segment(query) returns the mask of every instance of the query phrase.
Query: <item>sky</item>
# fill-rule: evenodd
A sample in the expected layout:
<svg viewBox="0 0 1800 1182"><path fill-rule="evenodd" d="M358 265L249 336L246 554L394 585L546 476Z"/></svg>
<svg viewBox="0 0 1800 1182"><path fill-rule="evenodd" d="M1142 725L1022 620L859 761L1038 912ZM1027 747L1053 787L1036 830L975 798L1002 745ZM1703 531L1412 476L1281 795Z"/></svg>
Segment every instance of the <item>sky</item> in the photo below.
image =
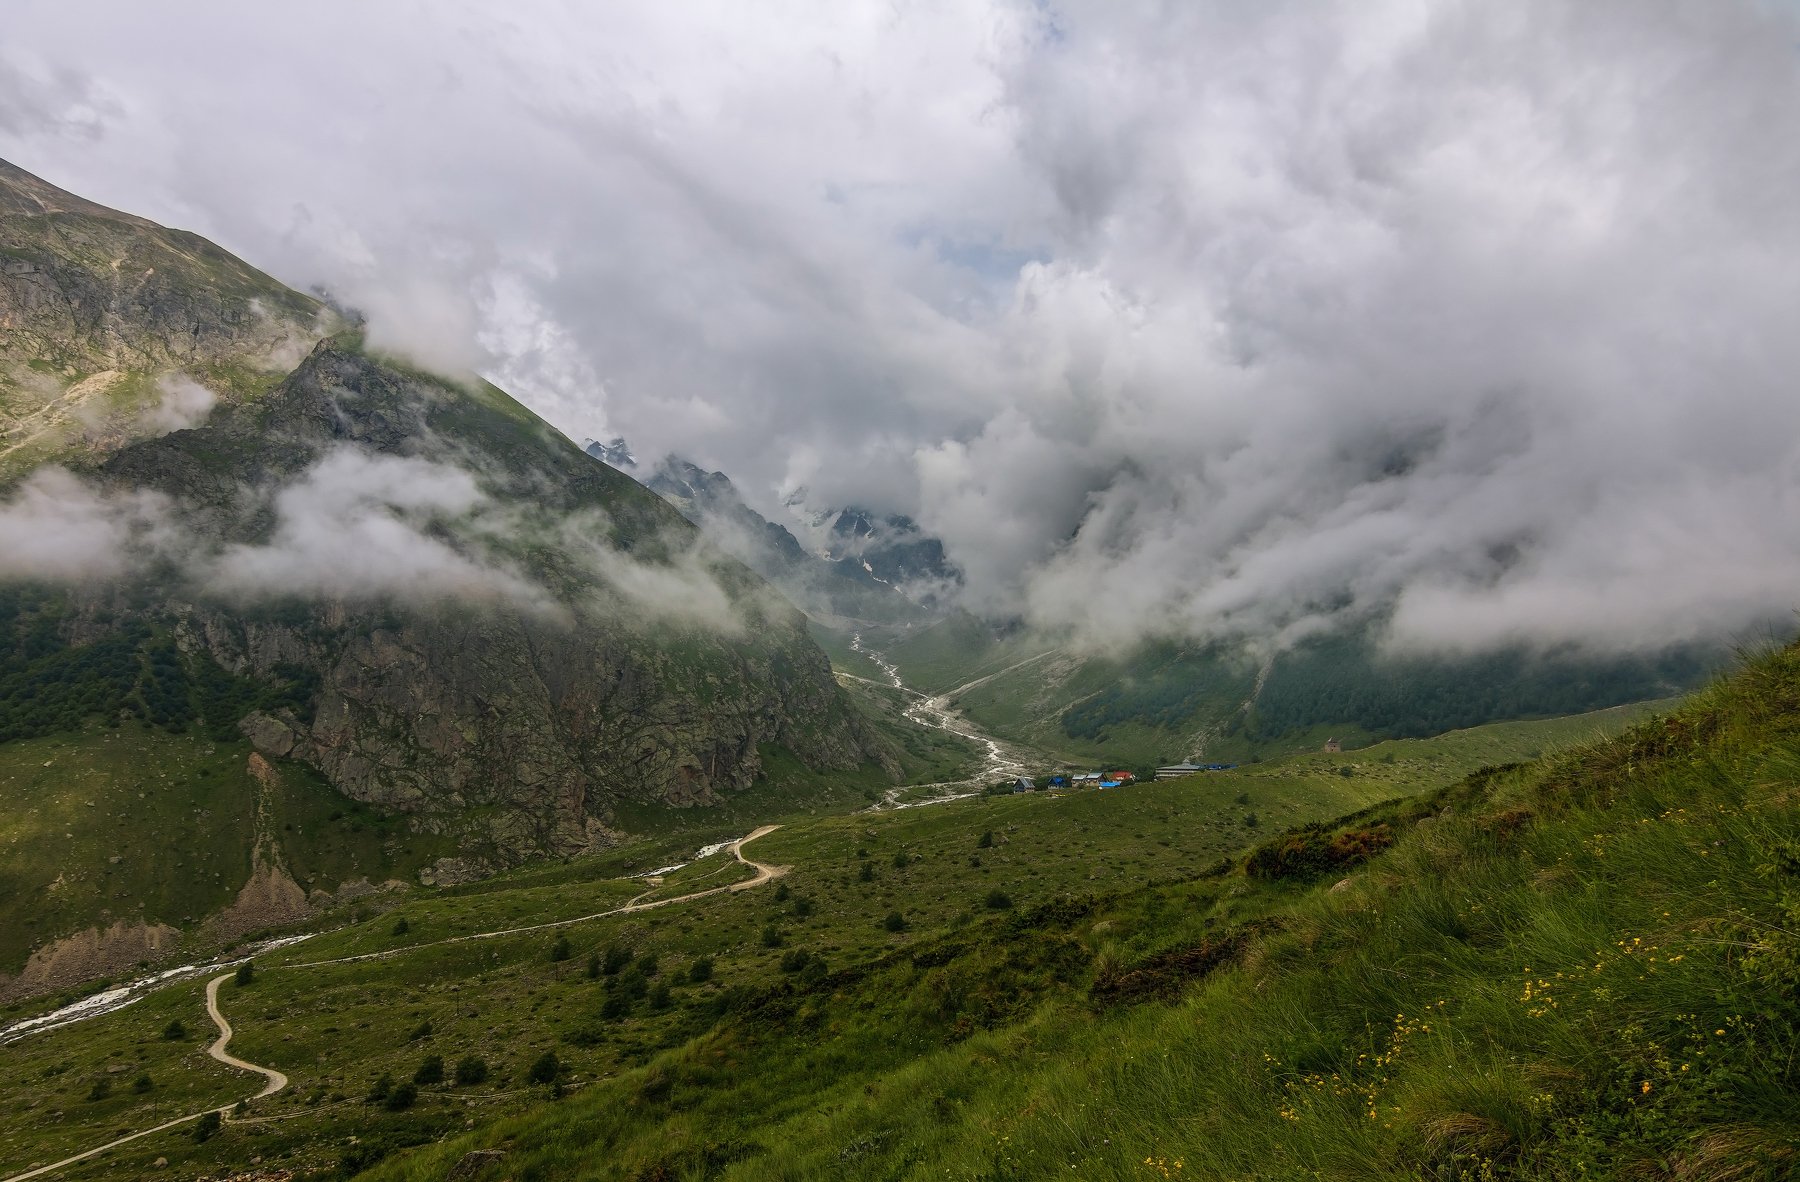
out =
<svg viewBox="0 0 1800 1182"><path fill-rule="evenodd" d="M436 3L267 5L10 0L0 55L0 156L86 197L204 234L296 287L320 284L368 313L375 340L440 368L481 370L574 438L626 436L640 457L674 453L729 474L753 505L777 517L786 498L912 514L964 570L967 604L1112 647L1149 636L1294 638L1348 617L1379 616L1397 648L1472 649L1515 643L1629 651L1738 632L1800 607L1800 33L1792 7L1748 0L1218 0L1208 2Z"/></svg>

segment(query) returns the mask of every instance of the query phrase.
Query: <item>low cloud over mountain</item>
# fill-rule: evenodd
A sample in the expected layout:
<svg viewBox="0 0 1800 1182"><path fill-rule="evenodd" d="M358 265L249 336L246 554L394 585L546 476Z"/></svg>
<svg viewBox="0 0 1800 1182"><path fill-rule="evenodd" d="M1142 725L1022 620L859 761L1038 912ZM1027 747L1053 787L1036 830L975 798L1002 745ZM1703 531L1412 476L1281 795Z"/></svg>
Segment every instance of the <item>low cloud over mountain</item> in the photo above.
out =
<svg viewBox="0 0 1800 1182"><path fill-rule="evenodd" d="M24 4L0 53L0 154L99 199L204 231L301 285L320 281L369 313L372 337L441 364L475 364L574 437L625 435L648 456L675 452L729 473L748 502L775 518L784 492L909 516L944 543L970 604L1114 643L1152 634L1296 635L1342 612L1390 614L1396 645L1468 648L1522 640L1628 650L1747 627L1800 602L1800 403L1789 387L1800 366L1800 57L1792 8L1753 0L1531 0L1505 5L1394 0L1325 9L1295 3L839 6L780 19L747 7L491 17L470 6L360 12L327 4L311 18L194 3L96 20L83 4Z"/></svg>

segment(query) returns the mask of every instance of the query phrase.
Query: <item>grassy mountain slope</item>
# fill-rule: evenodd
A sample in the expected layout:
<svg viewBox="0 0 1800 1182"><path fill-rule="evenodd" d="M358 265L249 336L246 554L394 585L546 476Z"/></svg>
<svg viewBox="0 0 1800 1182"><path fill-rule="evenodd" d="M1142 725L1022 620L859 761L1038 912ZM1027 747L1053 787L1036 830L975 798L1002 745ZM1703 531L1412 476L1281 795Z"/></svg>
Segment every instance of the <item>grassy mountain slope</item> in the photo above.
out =
<svg viewBox="0 0 1800 1182"><path fill-rule="evenodd" d="M1800 754L1800 650L1785 650L1672 715L1567 756L1477 775L1441 791L1273 841L1243 862L1162 885L1092 892L906 939L874 967L765 991L739 1005L736 1020L632 1073L523 1118L399 1161L374 1177L429 1179L475 1144L507 1146L506 1175L570 1178L1157 1178L1785 1178L1800 1167L1800 1004L1799 800L1791 784Z"/></svg>
<svg viewBox="0 0 1800 1182"><path fill-rule="evenodd" d="M251 1109L270 1121L233 1127L206 1145L162 1137L70 1171L68 1178L111 1176L167 1155L177 1169L215 1169L251 1158L328 1177L458 1133L469 1118L484 1126L403 1172L435 1179L471 1144L514 1144L519 1154L495 1177L581 1177L563 1154L597 1177L736 1176L786 1138L799 1137L788 1177L831 1175L842 1152L849 1176L900 1176L923 1160L899 1149L927 1133L905 1108L881 1112L839 1144L814 1112L859 1110L958 1048L986 1046L998 1031L1082 1026L1096 1018L1085 993L1101 951L1116 959L1185 936L1214 906L1189 907L1198 882L1236 908L1272 907L1294 891L1219 871L1271 834L1374 804L1396 793L1451 783L1486 759L1556 742L1517 723L1449 738L1396 743L1387 778L1267 766L1106 793L1004 796L900 812L820 816L795 813L754 848L756 858L795 867L778 887L459 946L436 941L498 927L588 915L654 889L616 875L670 865L714 833L651 842L447 889L375 897L381 913L260 960L255 984L226 995L243 1056L290 1071L294 1089ZM36 1160L167 1108L160 1094L82 1099L110 1064L148 1073L188 1103L197 1094L229 1100L237 1083L208 1075L196 1039L171 1045L159 1033L173 1017L202 1030L196 987L163 990L128 1010L9 1046L0 1100L63 1116L0 1135L0 1162ZM477 1055L491 1068L482 1085L428 1085L404 1112L363 1101L382 1074L404 1081L433 1053L450 1064ZM743 868L718 855L675 873L656 894L735 880ZM556 1053L569 1099L534 1116L554 1089L524 1078L544 1052ZM1564 739L1618 729L1621 717L1560 723ZM389 950L392 958L312 969L305 962ZM955 1128L964 1107L944 1099L929 1120ZM606 952L627 949L627 962L608 972ZM558 934L568 937L567 960L554 959Z"/></svg>
<svg viewBox="0 0 1800 1182"><path fill-rule="evenodd" d="M293 291L196 235L168 229L67 193L0 160L0 479L52 458L102 454L145 432L162 395L157 378L179 370L227 400L253 396L269 386L311 346L329 315L318 301Z"/></svg>

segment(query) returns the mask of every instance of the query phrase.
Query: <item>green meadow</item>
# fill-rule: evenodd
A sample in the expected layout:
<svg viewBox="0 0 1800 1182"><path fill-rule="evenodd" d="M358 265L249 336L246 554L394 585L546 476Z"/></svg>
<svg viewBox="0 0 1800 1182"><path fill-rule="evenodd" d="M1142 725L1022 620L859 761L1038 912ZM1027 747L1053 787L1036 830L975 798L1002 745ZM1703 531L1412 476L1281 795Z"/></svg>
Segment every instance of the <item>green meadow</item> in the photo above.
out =
<svg viewBox="0 0 1800 1182"><path fill-rule="evenodd" d="M651 880L640 875L687 860L698 845L745 833L750 824L667 835L590 858L542 864L462 887L383 891L329 917L309 940L257 957L252 981L221 991L235 1055L285 1071L293 1082L201 1144L177 1129L60 1171L68 1179L150 1175L158 1158L194 1173L261 1161L325 1178L379 1167L391 1176L441 1178L445 1159L479 1143L515 1145L522 1176L667 1177L827 1177L820 1160L868 1161L844 1176L899 1177L941 1154L956 1162L1004 1143L967 1140L974 1111L1030 1113L1047 1078L1020 1065L1066 1063L1081 1076L1127 1031L1178 1000L1180 981L1096 1003L1095 982L1196 939L1310 904L1310 886L1244 875L1245 852L1309 825L1372 808L1401 816L1482 766L1538 756L1624 729L1631 710L1499 726L1108 791L990 795L899 811L827 811L816 802L758 819L782 824L746 850L747 857L791 869L774 883L629 914L600 913L741 881L751 871L723 852ZM0 1050L0 1101L33 1115L0 1138L0 1170L9 1173L165 1120L184 1105L228 1104L256 1086L203 1056L213 1030L201 1006L202 981L187 981L115 1013L19 1041ZM460 1083L456 1065L479 1062Z"/></svg>

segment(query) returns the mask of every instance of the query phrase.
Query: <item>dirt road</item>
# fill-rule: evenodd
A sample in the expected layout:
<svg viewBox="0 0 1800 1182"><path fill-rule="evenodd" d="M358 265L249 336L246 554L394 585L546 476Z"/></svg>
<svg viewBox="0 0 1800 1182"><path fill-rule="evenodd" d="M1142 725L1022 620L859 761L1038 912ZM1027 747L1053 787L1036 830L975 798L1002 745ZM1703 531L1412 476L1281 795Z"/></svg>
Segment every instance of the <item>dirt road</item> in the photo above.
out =
<svg viewBox="0 0 1800 1182"><path fill-rule="evenodd" d="M232 1037L232 1028L218 1006L218 991L223 982L234 976L227 973L210 980L205 992L206 1010L220 1033L207 1050L209 1056L225 1065L265 1077L265 1087L250 1099L258 1099L274 1094L288 1085L288 1077L279 1071L254 1064L231 1055L226 1049ZM90 1158L133 1141L198 1120L214 1111L226 1118L234 1105L225 1105L184 1115L158 1125L111 1141L60 1161L36 1167L7 1178L2 1182L23 1182Z"/></svg>
<svg viewBox="0 0 1800 1182"><path fill-rule="evenodd" d="M744 856L743 847L780 827L771 825L760 827L728 847L738 861L755 870L751 879L661 900L630 904L610 910L580 917L450 938L432 944L451 944L563 927L609 916L644 911L724 893L734 893L759 887L787 873L792 868L756 862ZM288 1076L277 1070L238 1059L226 1050L234 1032L218 1006L219 988L235 974L226 973L209 980L205 993L206 1009L220 1034L208 1048L210 1057L231 1067L265 1077L264 1088L249 1099L260 1099L279 1092L289 1084ZM122 1145L200 1119L211 1111L227 1117L233 1104L195 1112L106 1143L60 1161L36 1167L4 1179L0 1182L24 1182L98 1155ZM270 971L322 966L390 957L434 945L422 944L378 953L271 967Z"/></svg>

